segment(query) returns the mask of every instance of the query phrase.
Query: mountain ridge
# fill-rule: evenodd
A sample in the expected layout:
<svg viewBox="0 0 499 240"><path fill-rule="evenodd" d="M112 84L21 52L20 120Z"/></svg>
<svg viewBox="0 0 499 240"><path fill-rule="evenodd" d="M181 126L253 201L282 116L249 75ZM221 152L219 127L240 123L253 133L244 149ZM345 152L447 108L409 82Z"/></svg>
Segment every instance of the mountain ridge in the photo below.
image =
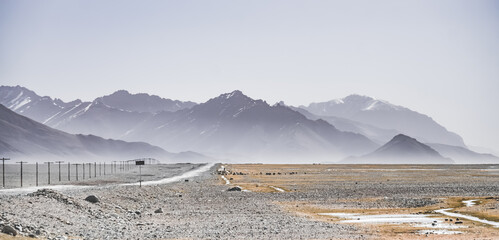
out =
<svg viewBox="0 0 499 240"><path fill-rule="evenodd" d="M348 158L344 161L345 163L384 164L451 164L455 162L452 159L443 157L440 153L429 146L420 142L414 138L402 134L398 134L385 144L377 149L373 152L357 158Z"/></svg>
<svg viewBox="0 0 499 240"><path fill-rule="evenodd" d="M462 138L455 133L449 131L444 127L436 122L430 117L412 110L408 108L392 104L387 101L375 99L371 97L354 94L340 99L331 100L326 102L312 103L307 106L299 106L302 108L314 114L321 116L331 116L343 118L373 126L383 129L393 129L400 133L415 137L419 139L423 142L433 142L457 146L466 147Z"/></svg>
<svg viewBox="0 0 499 240"><path fill-rule="evenodd" d="M341 132L325 121L312 121L299 113L283 106L271 106L263 100L254 100L237 90L232 92L222 94L205 102L192 107L174 112L163 112L142 123L145 127L140 127L127 136L131 139L143 139L148 138L155 144L161 146L167 146L174 151L182 151L189 147L198 152L225 152L230 154L255 155L266 153L272 155L279 155L278 152L290 151L296 154L307 152L311 153L312 149L322 153L356 152L353 145L346 144L338 139L358 141L359 148L367 150L377 146L362 135Z"/></svg>
<svg viewBox="0 0 499 240"><path fill-rule="evenodd" d="M0 150L3 155L9 155L22 160L33 161L33 158L40 159L62 159L67 160L82 161L88 158L93 158L106 160L138 158L139 157L153 157L165 160L169 160L174 159L183 161L196 160L213 160L205 156L194 153L187 155L184 153L177 154L168 152L159 147L143 142L126 142L122 140L106 139L93 135L74 134L69 134L59 130L51 128L45 125L18 114L0 104Z"/></svg>

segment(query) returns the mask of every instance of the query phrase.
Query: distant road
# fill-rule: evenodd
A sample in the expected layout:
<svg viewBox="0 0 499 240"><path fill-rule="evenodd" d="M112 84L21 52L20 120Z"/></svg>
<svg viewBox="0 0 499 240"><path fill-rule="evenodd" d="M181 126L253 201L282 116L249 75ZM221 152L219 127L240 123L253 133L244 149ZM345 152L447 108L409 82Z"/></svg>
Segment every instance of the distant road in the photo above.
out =
<svg viewBox="0 0 499 240"><path fill-rule="evenodd" d="M25 194L29 193L34 192L40 189L49 189L61 191L68 190L86 189L93 188L105 188L113 186L137 186L140 184L138 183L130 183L116 184L104 185L100 186L98 185L92 186L70 185L55 185L32 187L19 188L5 189L0 189L0 195L8 195ZM141 184L145 186L152 185L157 185L166 184L198 176L207 171L217 163L208 163L199 167L186 172L180 175L162 179L153 181L145 181Z"/></svg>

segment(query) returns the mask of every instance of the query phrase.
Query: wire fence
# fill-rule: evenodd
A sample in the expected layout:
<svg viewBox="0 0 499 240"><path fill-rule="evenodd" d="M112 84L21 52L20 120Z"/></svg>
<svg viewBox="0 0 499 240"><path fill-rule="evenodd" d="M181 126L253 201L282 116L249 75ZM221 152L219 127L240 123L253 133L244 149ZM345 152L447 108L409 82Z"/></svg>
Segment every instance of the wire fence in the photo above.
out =
<svg viewBox="0 0 499 240"><path fill-rule="evenodd" d="M105 178L114 175L127 172L136 168L135 160L104 162L66 162L62 161L50 162L39 162L33 163L6 161L5 160L0 165L2 177L0 188L13 188L37 186L41 186L74 183ZM156 159L146 159L151 163Z"/></svg>

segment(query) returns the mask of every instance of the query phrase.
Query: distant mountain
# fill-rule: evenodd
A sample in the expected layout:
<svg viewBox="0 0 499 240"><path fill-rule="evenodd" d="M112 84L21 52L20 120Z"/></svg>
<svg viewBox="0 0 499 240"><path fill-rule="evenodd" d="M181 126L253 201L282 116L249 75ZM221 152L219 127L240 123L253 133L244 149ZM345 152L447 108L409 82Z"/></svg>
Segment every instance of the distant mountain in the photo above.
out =
<svg viewBox="0 0 499 240"><path fill-rule="evenodd" d="M154 95L150 95L143 93L135 94L131 94L125 90L119 90L112 94L98 98L94 100L112 108L119 109L132 112L141 112L156 113L162 111L170 111L172 112L183 109L190 108L197 104L193 102L184 102L176 100L167 99Z"/></svg>
<svg viewBox="0 0 499 240"><path fill-rule="evenodd" d="M316 120L321 119L326 121L337 128L338 130L356 133L363 135L367 137L373 141L379 144L385 143L399 133L398 131L391 129L384 129L380 128L367 124L358 122L344 118L332 116L322 116L313 114L306 110L302 108L287 106L290 108L300 113L308 118L312 120ZM279 104L284 105L281 101Z"/></svg>
<svg viewBox="0 0 499 240"><path fill-rule="evenodd" d="M499 157L491 154L486 154L478 153L462 147L446 145L444 144L426 144L428 145L440 153L444 157L452 158L456 163L463 164L499 164Z"/></svg>
<svg viewBox="0 0 499 240"><path fill-rule="evenodd" d="M161 111L173 111L191 107L196 104L192 102L184 102L161 98L157 96L145 94L131 94L124 90L118 91L110 95L98 98L91 102L84 102L77 100L67 103L57 99L53 99L49 97L41 97L32 91L23 87L17 86L13 87L5 86L0 86L0 103L12 110L22 115L54 128L71 133L78 134L89 134L98 135L102 137L119 139L135 126L146 119Z"/></svg>
<svg viewBox="0 0 499 240"><path fill-rule="evenodd" d="M373 152L364 156L357 158L350 158L344 161L346 163L358 163L381 164L450 164L454 163L451 159L445 158L438 152L432 148L420 142L415 139L405 135L399 134L390 141Z"/></svg>
<svg viewBox="0 0 499 240"><path fill-rule="evenodd" d="M401 133L415 137L423 142L431 142L457 146L466 147L461 137L454 133L449 131L429 117L401 106L394 105L382 100L377 100L370 97L357 95L351 95L342 99L338 99L326 102L316 103L312 103L308 106L299 106L302 108L316 115L323 116L332 116L355 121L377 127L381 129L394 130Z"/></svg>
<svg viewBox="0 0 499 240"><path fill-rule="evenodd" d="M140 157L155 157L161 159L170 159L184 156L175 154L169 153L162 149L143 142L127 142L119 140L110 140L91 135L73 135L54 129L23 116L19 115L0 104L0 151L3 156L12 156L18 159L35 160L47 159L86 160L128 159Z"/></svg>
<svg viewBox="0 0 499 240"><path fill-rule="evenodd" d="M249 156L253 159L263 159L269 162L285 161L290 159L307 162L316 160L305 156L321 158L333 159L351 154L363 154L375 149L377 145L362 135L340 131L328 123L321 120L313 121L287 107L278 104L271 106L264 101L251 99L239 91L223 94L204 103L196 105L189 109L185 109L174 112L162 112L142 122L123 138L145 141L164 147L172 151L183 151L192 150L218 156L229 156L233 158Z"/></svg>
<svg viewBox="0 0 499 240"><path fill-rule="evenodd" d="M13 87L5 86L0 86L0 103L11 110L22 115L39 122L43 122L64 109L71 108L82 103L79 99L72 102L66 103L59 99L53 99L47 96L43 97L28 89L18 86Z"/></svg>

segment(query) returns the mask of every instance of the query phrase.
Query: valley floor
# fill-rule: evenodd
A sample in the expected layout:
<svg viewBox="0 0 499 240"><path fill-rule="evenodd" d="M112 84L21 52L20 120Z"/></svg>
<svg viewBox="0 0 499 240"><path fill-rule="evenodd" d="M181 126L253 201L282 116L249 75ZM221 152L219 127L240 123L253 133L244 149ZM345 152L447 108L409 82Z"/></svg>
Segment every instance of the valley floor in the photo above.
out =
<svg viewBox="0 0 499 240"><path fill-rule="evenodd" d="M172 180L159 185L133 186L119 184L136 182L137 173L133 171L124 172L109 179L96 177L90 181L79 183L83 188L61 188L57 190L37 190L21 192L0 190L0 225L9 225L17 228L20 235L42 238L109 239L337 239L419 239L423 238L448 239L497 239L499 228L486 223L444 215L436 211L451 208L448 212L472 216L495 223L499 222L499 165L276 165L260 164L234 165L218 164L210 167L192 164L176 164L172 165L146 165L143 169L149 182L165 178ZM101 202L91 203L83 200L90 195L96 195ZM220 166L224 166L227 171L220 175L215 172ZM238 185L243 191L226 191ZM8 235L0 234L0 239L11 239ZM198 171L204 167L208 171Z"/></svg>

